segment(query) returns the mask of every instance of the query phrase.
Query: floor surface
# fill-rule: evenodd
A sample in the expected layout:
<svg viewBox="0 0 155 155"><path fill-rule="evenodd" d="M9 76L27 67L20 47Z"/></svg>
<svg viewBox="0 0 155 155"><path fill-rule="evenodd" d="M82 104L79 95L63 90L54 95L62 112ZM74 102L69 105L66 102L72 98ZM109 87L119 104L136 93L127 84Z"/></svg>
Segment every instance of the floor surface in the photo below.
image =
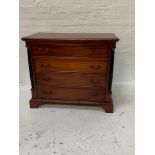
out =
<svg viewBox="0 0 155 155"><path fill-rule="evenodd" d="M126 84L119 84L113 85L113 91L114 113L112 114L105 113L104 110L98 107L76 106L50 105L45 105L41 106L37 109L30 109L28 103L31 96L30 91L30 86L24 85L20 85L20 155L134 155L134 86L131 82Z"/></svg>

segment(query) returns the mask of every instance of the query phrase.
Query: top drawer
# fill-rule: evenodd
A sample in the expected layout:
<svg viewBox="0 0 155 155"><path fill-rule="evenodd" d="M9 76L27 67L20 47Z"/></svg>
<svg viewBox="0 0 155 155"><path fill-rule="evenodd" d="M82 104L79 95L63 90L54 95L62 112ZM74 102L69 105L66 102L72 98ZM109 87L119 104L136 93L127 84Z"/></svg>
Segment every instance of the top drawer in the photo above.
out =
<svg viewBox="0 0 155 155"><path fill-rule="evenodd" d="M31 51L33 56L51 56L68 57L85 57L102 58L109 58L108 46L106 46L100 43L83 43L85 44L79 43L51 43L53 44L36 45L31 48Z"/></svg>

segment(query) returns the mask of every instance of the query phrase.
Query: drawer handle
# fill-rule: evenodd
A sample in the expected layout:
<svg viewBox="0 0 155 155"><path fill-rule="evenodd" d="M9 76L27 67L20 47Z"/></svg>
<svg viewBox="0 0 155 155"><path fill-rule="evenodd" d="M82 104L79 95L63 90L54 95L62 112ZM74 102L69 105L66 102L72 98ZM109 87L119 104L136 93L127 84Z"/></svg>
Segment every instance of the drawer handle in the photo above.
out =
<svg viewBox="0 0 155 155"><path fill-rule="evenodd" d="M101 69L101 65L96 65L98 66L91 65L91 67L90 65L91 69Z"/></svg>
<svg viewBox="0 0 155 155"><path fill-rule="evenodd" d="M98 96L101 94L97 92L93 93L92 92L91 96L95 96L93 97Z"/></svg>
<svg viewBox="0 0 155 155"><path fill-rule="evenodd" d="M46 68L48 68L52 66L49 64L41 64L41 67Z"/></svg>
<svg viewBox="0 0 155 155"><path fill-rule="evenodd" d="M95 79L93 79L92 78L91 83L95 83L96 84L100 83L100 81Z"/></svg>
<svg viewBox="0 0 155 155"><path fill-rule="evenodd" d="M42 80L47 81L51 81L51 78L42 78Z"/></svg>
<svg viewBox="0 0 155 155"><path fill-rule="evenodd" d="M48 52L48 48L39 48L37 49L41 52Z"/></svg>
<svg viewBox="0 0 155 155"><path fill-rule="evenodd" d="M49 95L53 93L52 91L46 92L47 91L41 91L44 93L42 94Z"/></svg>

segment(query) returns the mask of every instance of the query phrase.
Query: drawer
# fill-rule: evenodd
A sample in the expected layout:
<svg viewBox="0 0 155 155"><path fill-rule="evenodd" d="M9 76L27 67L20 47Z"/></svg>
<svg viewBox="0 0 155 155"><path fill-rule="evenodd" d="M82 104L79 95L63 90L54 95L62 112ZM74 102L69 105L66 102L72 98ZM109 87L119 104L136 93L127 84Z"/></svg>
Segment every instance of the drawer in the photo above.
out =
<svg viewBox="0 0 155 155"><path fill-rule="evenodd" d="M92 101L103 101L105 98L105 90L101 89L93 89L81 88L83 89L78 88L74 89L76 88L62 87L57 87L48 86L44 87L37 87L37 96L40 98L52 99L69 100L77 100L81 101L79 100Z"/></svg>
<svg viewBox="0 0 155 155"><path fill-rule="evenodd" d="M56 85L73 86L84 86L95 87L99 87L106 88L106 78L104 74L102 75L95 75L89 76L91 75L77 74L69 74L55 73L45 74L41 73L37 73L35 74L36 84L39 85Z"/></svg>
<svg viewBox="0 0 155 155"><path fill-rule="evenodd" d="M47 59L34 59L34 68L36 72L76 72L93 73L107 73L108 64L107 61L101 61L91 60L87 61L81 60L65 60Z"/></svg>
<svg viewBox="0 0 155 155"><path fill-rule="evenodd" d="M53 43L54 44L46 45L40 45L32 47L31 49L33 56L52 56L69 57L85 57L102 58L107 58L109 57L108 46L105 46L101 44L89 43L81 44L83 43L71 44Z"/></svg>

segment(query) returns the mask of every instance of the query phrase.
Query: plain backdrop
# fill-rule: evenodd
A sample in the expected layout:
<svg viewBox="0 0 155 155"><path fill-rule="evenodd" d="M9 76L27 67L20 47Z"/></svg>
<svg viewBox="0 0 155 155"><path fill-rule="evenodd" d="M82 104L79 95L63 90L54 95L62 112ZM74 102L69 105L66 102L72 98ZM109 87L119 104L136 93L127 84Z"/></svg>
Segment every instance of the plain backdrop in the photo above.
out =
<svg viewBox="0 0 155 155"><path fill-rule="evenodd" d="M155 107L154 101L155 71L154 73L155 60L154 62L155 53L153 49L154 44L155 26L155 22L154 18L155 12L154 6L155 0L136 0L136 155L155 154L154 144L155 130L155 126L154 121L155 115L154 111ZM19 38L18 33L18 24L19 20L18 15L19 15L18 8L18 1L2 1L0 7L0 14L1 20L3 24L1 24L1 35L0 39L2 44L1 45L1 73L5 73L0 77L1 93L1 110L0 114L1 128L1 134L0 132L1 140L1 154L19 154L19 142L18 109L19 105L18 102L19 98L18 81L18 42ZM20 41L20 70L24 70L25 65L26 78L25 83L29 84L27 64L26 57L25 51L24 44ZM28 1L20 1L20 11L21 13L23 3L26 7L32 7L34 1L26 0ZM20 37L27 34L32 33L29 31L23 31L22 22L20 22ZM123 8L125 3L135 3L132 1L122 1L119 8L115 7L115 10ZM117 53L120 52L118 49L121 45L122 39L119 43L117 50ZM59 5L68 1L66 0L64 1L60 1L59 0ZM101 31L105 27L105 23L104 26L102 24L100 29ZM20 76L20 81L24 83L24 79ZM130 8L130 13L133 13L134 10L132 5L132 11ZM127 39L130 36L129 34L123 37ZM128 15L123 21L128 20ZM84 5L90 5L91 1ZM128 6L125 6L124 14ZM115 59L115 67L118 63ZM92 3L96 4L97 2L93 0ZM51 1L53 4L58 1ZM122 29L125 34L126 29ZM80 1L77 2L71 1L75 3L80 3ZM103 1L108 3L112 1ZM101 2L99 0L98 3L100 5ZM115 72L115 80L116 78L116 70ZM21 75L25 72L20 72ZM146 108L146 103L149 109ZM36 29L38 26L36 22ZM5 62L7 57L7 63ZM21 19L21 14L20 15L20 21ZM115 4L117 2L113 1ZM133 40L132 44L135 42ZM128 46L127 48L132 48ZM120 50L123 52L125 50Z"/></svg>

